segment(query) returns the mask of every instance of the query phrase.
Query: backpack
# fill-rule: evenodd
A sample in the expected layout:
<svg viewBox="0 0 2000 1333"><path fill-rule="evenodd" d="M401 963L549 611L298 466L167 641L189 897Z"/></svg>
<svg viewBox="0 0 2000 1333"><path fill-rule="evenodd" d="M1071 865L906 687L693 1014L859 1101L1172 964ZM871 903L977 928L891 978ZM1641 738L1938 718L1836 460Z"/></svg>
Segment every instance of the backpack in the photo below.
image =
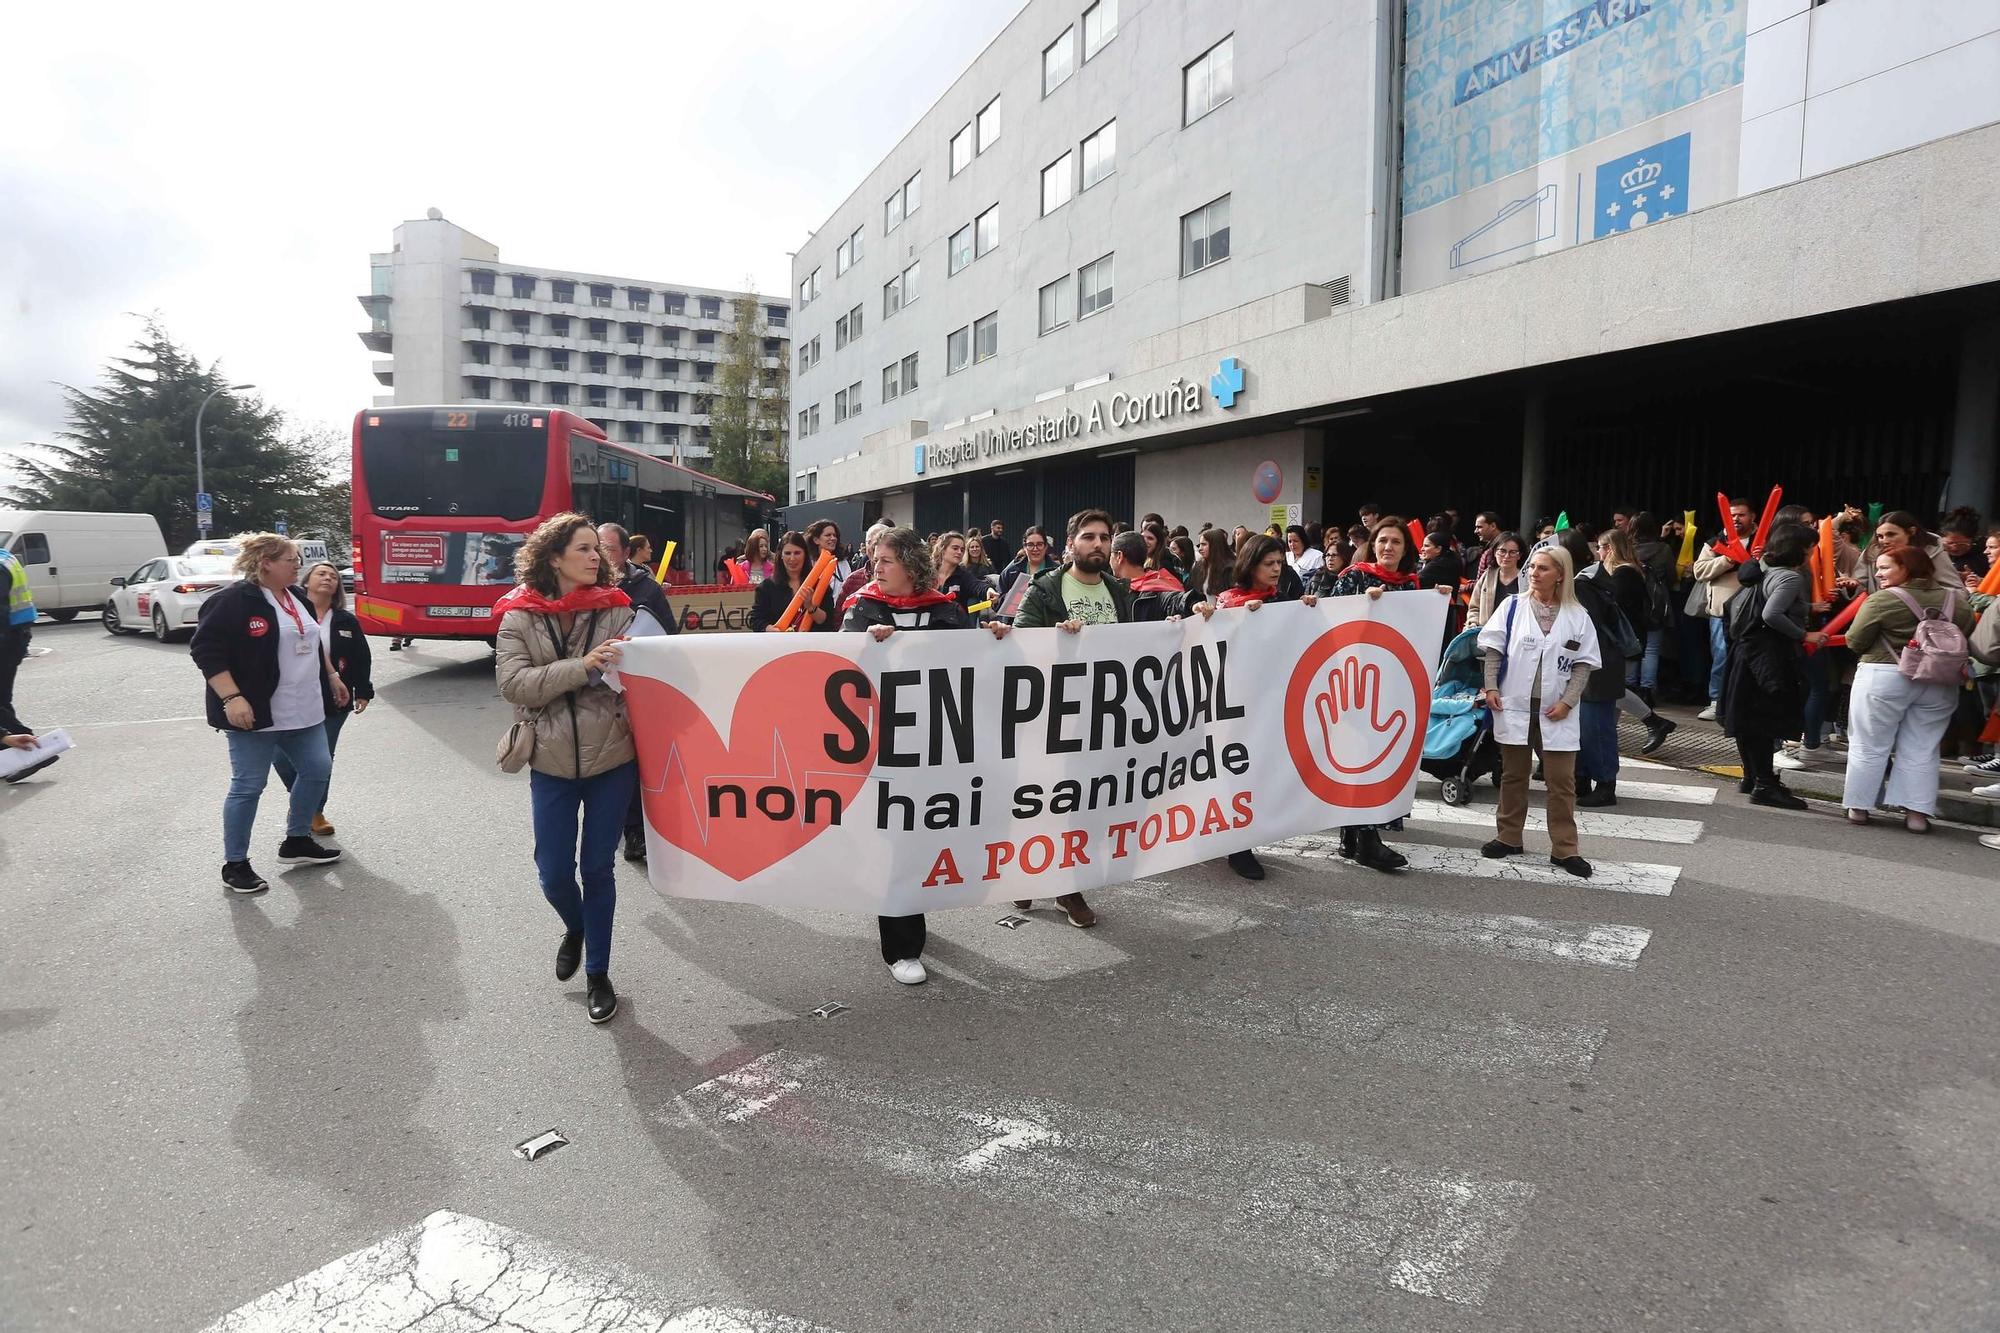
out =
<svg viewBox="0 0 2000 1333"><path fill-rule="evenodd" d="M1607 667L1621 664L1623 660L1640 657L1644 650L1643 641L1619 606L1610 585L1610 574L1599 566L1599 573L1590 579L1598 595L1599 607L1586 606L1600 639L1600 653Z"/></svg>
<svg viewBox="0 0 2000 1333"><path fill-rule="evenodd" d="M1664 629L1671 624L1671 590L1666 579L1653 565L1641 564L1646 592L1645 614L1650 629Z"/></svg>
<svg viewBox="0 0 2000 1333"><path fill-rule="evenodd" d="M1722 615L1726 642L1733 644L1742 642L1762 626L1764 605L1763 586L1762 580L1745 584L1726 602Z"/></svg>
<svg viewBox="0 0 2000 1333"><path fill-rule="evenodd" d="M1959 685L1967 669L1969 654L1966 637L1951 619L1955 610L1956 590L1947 588L1942 610L1924 608L1902 588L1887 588L1918 617L1915 632L1900 654L1898 668L1900 675L1914 682Z"/></svg>

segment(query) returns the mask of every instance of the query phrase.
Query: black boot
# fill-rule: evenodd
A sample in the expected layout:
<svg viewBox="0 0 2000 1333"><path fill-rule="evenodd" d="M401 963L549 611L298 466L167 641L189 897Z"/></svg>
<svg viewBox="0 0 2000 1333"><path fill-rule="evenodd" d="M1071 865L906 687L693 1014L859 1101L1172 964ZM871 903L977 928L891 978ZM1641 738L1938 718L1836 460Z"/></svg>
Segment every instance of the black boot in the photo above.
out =
<svg viewBox="0 0 2000 1333"><path fill-rule="evenodd" d="M623 858L629 862L645 863L647 859L647 848L643 828L629 828L624 831L623 846Z"/></svg>
<svg viewBox="0 0 2000 1333"><path fill-rule="evenodd" d="M1774 808L1801 811L1809 808L1807 802L1774 780L1757 783L1749 799L1752 804Z"/></svg>
<svg viewBox="0 0 2000 1333"><path fill-rule="evenodd" d="M1408 865L1407 858L1390 848L1382 842L1379 832L1373 826L1355 829L1356 862L1364 866L1387 873L1399 870Z"/></svg>
<svg viewBox="0 0 2000 1333"><path fill-rule="evenodd" d="M1356 830L1352 827L1343 826L1339 832L1339 855L1343 858L1353 860L1356 855Z"/></svg>
<svg viewBox="0 0 2000 1333"><path fill-rule="evenodd" d="M1643 724L1648 734L1648 738L1641 748L1641 755L1649 755L1657 751L1677 728L1677 723L1655 712L1651 714L1644 720Z"/></svg>
<svg viewBox="0 0 2000 1333"><path fill-rule="evenodd" d="M1265 870L1259 861L1252 852L1246 850L1230 854L1227 858L1227 863L1235 873L1246 880L1259 881L1265 878Z"/></svg>
<svg viewBox="0 0 2000 1333"><path fill-rule="evenodd" d="M1615 781L1593 783L1588 791L1579 794L1575 801L1576 806L1586 808L1597 808L1615 806L1617 802Z"/></svg>

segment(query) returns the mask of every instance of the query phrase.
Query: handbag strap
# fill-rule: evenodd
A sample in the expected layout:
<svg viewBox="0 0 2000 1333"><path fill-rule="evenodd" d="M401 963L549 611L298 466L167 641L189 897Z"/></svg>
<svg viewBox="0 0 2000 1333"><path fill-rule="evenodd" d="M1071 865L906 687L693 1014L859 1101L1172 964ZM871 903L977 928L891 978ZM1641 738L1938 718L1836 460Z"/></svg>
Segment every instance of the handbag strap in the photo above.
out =
<svg viewBox="0 0 2000 1333"><path fill-rule="evenodd" d="M1503 648L1499 668L1496 679L1496 687L1503 687L1507 672L1511 654L1512 635L1520 594L1516 593L1509 598L1504 627L1506 644Z"/></svg>

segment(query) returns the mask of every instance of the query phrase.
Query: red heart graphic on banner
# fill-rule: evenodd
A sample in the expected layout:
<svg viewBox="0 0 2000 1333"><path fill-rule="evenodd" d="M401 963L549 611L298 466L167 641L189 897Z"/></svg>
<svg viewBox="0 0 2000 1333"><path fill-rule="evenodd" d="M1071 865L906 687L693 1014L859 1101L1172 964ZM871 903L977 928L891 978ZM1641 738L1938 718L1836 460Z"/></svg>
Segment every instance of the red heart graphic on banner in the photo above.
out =
<svg viewBox="0 0 2000 1333"><path fill-rule="evenodd" d="M667 841L740 883L810 843L835 822L831 809L835 803L842 818L874 765L874 692L850 659L823 652L799 651L771 660L750 675L737 698L726 746L705 712L683 692L656 679L635 675L623 676L637 749L643 803L648 822ZM854 744L854 723L835 713L826 700L835 688L867 732L864 754L848 763L830 757L828 748ZM853 685L832 680L834 673L850 673Z"/></svg>

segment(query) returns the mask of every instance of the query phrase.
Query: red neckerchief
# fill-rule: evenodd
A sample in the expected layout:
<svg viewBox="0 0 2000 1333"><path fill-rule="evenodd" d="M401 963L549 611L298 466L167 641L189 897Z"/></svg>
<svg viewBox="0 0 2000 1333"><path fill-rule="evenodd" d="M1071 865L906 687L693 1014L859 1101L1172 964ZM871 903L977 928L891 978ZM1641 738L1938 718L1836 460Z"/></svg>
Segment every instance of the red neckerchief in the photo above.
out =
<svg viewBox="0 0 2000 1333"><path fill-rule="evenodd" d="M871 580L846 599L841 608L843 613L860 600L867 599L897 610L910 610L946 604L955 604L955 599L951 596L933 589L925 589L908 596L893 596L881 591L878 584Z"/></svg>
<svg viewBox="0 0 2000 1333"><path fill-rule="evenodd" d="M1389 586L1412 587L1420 586L1418 573L1406 573L1371 562L1355 562L1348 567L1376 578Z"/></svg>
<svg viewBox="0 0 2000 1333"><path fill-rule="evenodd" d="M501 597L495 605L495 615L502 616L515 609L538 614L555 615L614 607L631 606L630 598L615 586L593 585L578 588L563 597L552 599L525 584L517 586Z"/></svg>
<svg viewBox="0 0 2000 1333"><path fill-rule="evenodd" d="M1224 589L1215 599L1217 606L1225 609L1242 606L1254 601L1261 602L1275 600L1279 594L1279 590L1274 587L1270 589L1246 589L1235 587Z"/></svg>
<svg viewBox="0 0 2000 1333"><path fill-rule="evenodd" d="M1179 592L1184 590L1183 584L1169 571L1164 569L1145 570L1130 581L1129 586L1134 593L1161 592Z"/></svg>

